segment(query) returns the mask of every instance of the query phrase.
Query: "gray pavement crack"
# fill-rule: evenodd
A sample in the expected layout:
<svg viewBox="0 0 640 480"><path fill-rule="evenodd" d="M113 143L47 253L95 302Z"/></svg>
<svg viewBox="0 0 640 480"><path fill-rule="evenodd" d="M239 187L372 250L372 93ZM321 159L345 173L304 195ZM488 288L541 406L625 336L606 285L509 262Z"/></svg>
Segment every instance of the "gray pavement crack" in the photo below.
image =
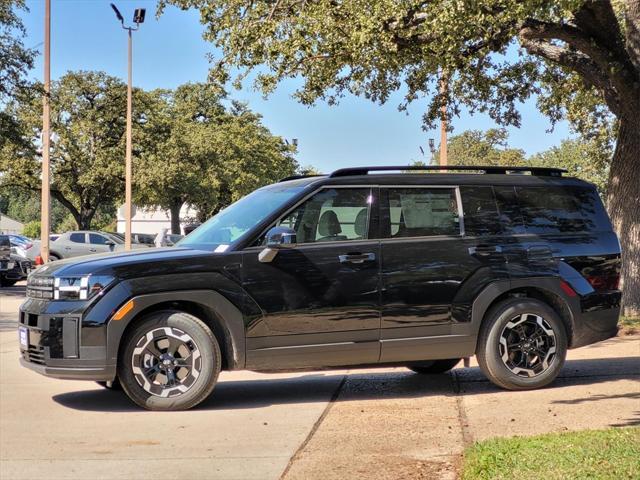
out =
<svg viewBox="0 0 640 480"><path fill-rule="evenodd" d="M340 382L322 413L316 421L305 439L291 457L286 467L280 476L280 480L284 479L295 462L301 455L307 445L313 437L320 426L328 414L331 408L337 399L348 377L348 373L342 376L342 378Z"/></svg>

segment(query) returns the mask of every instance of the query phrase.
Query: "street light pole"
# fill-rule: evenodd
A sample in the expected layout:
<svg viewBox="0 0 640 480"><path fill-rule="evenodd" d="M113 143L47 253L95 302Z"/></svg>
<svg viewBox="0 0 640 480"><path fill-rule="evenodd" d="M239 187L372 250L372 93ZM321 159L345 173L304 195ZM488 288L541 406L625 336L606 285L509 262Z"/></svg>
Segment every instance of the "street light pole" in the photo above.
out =
<svg viewBox="0 0 640 480"><path fill-rule="evenodd" d="M50 138L51 134L50 129L50 52L51 0L45 0L44 44L44 84L43 107L42 151L41 216L41 258L44 263L49 262L49 243L50 221Z"/></svg>
<svg viewBox="0 0 640 480"><path fill-rule="evenodd" d="M130 28L128 31L128 75L127 98L126 140L125 182L125 250L131 250L132 218L132 32Z"/></svg>
<svg viewBox="0 0 640 480"><path fill-rule="evenodd" d="M123 29L127 30L128 34L128 71L127 94L126 133L125 183L125 250L131 250L132 220L132 32L139 29L140 24L144 22L146 9L136 9L134 13L133 22L137 25L134 27L129 27L125 26L123 17L117 8L112 2L111 6L115 13L117 18L121 23Z"/></svg>

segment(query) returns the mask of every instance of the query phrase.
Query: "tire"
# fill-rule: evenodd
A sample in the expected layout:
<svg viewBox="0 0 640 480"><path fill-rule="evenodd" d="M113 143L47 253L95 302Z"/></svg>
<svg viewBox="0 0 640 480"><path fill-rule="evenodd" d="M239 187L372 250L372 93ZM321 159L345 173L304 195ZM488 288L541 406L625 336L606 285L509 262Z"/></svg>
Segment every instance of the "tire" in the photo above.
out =
<svg viewBox="0 0 640 480"><path fill-rule="evenodd" d="M543 387L554 381L563 366L566 357L568 340L565 326L556 312L548 305L538 300L527 298L516 298L501 302L490 310L485 317L480 331L476 355L481 369L491 382L502 388L510 390L529 390Z"/></svg>
<svg viewBox="0 0 640 480"><path fill-rule="evenodd" d="M52 261L56 261L60 259L60 257L54 254L50 254L49 257L49 261L54 262Z"/></svg>
<svg viewBox="0 0 640 480"><path fill-rule="evenodd" d="M419 364L413 365L409 365L408 368L416 373L421 374L440 374L445 373L449 371L456 365L460 362L461 358L451 359L435 360L426 362Z"/></svg>
<svg viewBox="0 0 640 480"><path fill-rule="evenodd" d="M118 377L124 391L134 403L148 410L165 411L185 410L193 407L207 398L214 389L221 367L221 354L217 340L206 324L192 315L178 311L160 311L148 315L140 319L137 326L126 335L121 346L118 362Z"/></svg>
<svg viewBox="0 0 640 480"><path fill-rule="evenodd" d="M117 377L112 381L97 381L96 383L102 387L109 390L119 391L123 389L120 383L118 378Z"/></svg>

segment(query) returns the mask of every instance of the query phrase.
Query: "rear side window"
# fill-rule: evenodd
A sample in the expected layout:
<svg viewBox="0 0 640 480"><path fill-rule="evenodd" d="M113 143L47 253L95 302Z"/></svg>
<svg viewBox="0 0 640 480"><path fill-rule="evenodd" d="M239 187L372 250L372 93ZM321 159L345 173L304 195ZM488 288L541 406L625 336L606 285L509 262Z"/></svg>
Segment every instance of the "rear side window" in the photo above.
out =
<svg viewBox="0 0 640 480"><path fill-rule="evenodd" d="M444 235L460 235L459 216L454 188L388 188L388 219L390 224L385 228L391 238L399 238Z"/></svg>
<svg viewBox="0 0 640 480"><path fill-rule="evenodd" d="M522 217L527 233L543 234L572 233L581 233L599 230L610 230L610 225L601 202L594 189L579 187L515 187Z"/></svg>
<svg viewBox="0 0 640 480"><path fill-rule="evenodd" d="M85 243L85 234L83 233L72 233L70 236L70 241L76 243Z"/></svg>
<svg viewBox="0 0 640 480"><path fill-rule="evenodd" d="M495 196L498 209L498 218L505 234L521 234L526 233L522 217L518 203L514 187L494 187Z"/></svg>
<svg viewBox="0 0 640 480"><path fill-rule="evenodd" d="M497 235L501 233L501 229L496 202L494 198L493 188L489 186L460 186L464 218L465 234L472 236Z"/></svg>

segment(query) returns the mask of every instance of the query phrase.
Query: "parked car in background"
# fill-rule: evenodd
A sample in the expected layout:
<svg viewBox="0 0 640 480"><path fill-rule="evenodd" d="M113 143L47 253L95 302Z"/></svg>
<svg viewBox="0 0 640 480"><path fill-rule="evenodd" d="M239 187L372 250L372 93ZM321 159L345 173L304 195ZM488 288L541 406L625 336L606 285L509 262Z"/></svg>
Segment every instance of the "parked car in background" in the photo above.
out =
<svg viewBox="0 0 640 480"><path fill-rule="evenodd" d="M70 231L60 235L58 239L50 244L50 259L55 260L99 253L105 253L124 250L124 241L117 235L110 233L98 231ZM134 243L132 245L132 249L145 248L149 248L149 245Z"/></svg>
<svg viewBox="0 0 640 480"><path fill-rule="evenodd" d="M5 273L9 270L13 268L13 263L11 259L11 245L9 237L6 235L0 235L0 284L2 283L2 279Z"/></svg>

